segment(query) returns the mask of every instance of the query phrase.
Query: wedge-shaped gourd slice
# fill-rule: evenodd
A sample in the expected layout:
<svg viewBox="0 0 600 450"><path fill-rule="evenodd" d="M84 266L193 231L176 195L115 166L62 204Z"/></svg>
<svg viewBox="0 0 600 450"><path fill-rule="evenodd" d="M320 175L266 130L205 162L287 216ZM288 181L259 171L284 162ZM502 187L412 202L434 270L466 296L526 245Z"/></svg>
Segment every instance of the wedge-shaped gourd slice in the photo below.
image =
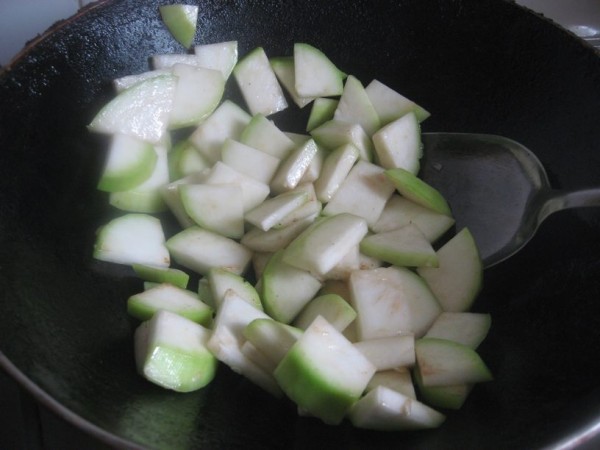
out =
<svg viewBox="0 0 600 450"><path fill-rule="evenodd" d="M436 320L426 334L425 337L430 337L450 340L472 348L476 349L479 345L486 337L491 326L491 318L490 314L483 313L463 312L443 312Z"/></svg>
<svg viewBox="0 0 600 450"><path fill-rule="evenodd" d="M338 99L321 97L314 100L307 122L306 129L309 132L328 121L332 120L338 105L339 101Z"/></svg>
<svg viewBox="0 0 600 450"><path fill-rule="evenodd" d="M298 314L318 292L321 286L321 282L305 270L296 268L283 261L283 251L278 251L271 257L264 270L261 279L260 291L264 309L267 314L276 320L283 323L291 323Z"/></svg>
<svg viewBox="0 0 600 450"><path fill-rule="evenodd" d="M185 272L175 268L154 266L145 264L135 263L131 265L132 267L138 277L146 281L158 283L167 283L186 290L190 276Z"/></svg>
<svg viewBox="0 0 600 450"><path fill-rule="evenodd" d="M438 190L404 168L387 169L385 173L401 195L410 200L441 214L451 216L451 211L447 202L443 196Z"/></svg>
<svg viewBox="0 0 600 450"><path fill-rule="evenodd" d="M225 84L225 79L220 71L201 67L197 67L185 64L177 64L171 69L178 79L169 120L169 128L174 129L196 125L211 114L218 106L223 95Z"/></svg>
<svg viewBox="0 0 600 450"><path fill-rule="evenodd" d="M173 259L181 265L203 275L207 275L211 268L218 267L224 268L238 274L244 273L250 262L252 255L251 251L234 240L196 226L192 226L170 237L166 244Z"/></svg>
<svg viewBox="0 0 600 450"><path fill-rule="evenodd" d="M143 322L135 331L135 357L138 370L147 380L162 387L180 392L188 392L200 389L208 384L214 378L217 366L217 361L206 346L210 331L203 326L170 311L160 310L149 321Z"/></svg>
<svg viewBox="0 0 600 450"><path fill-rule="evenodd" d="M258 114L253 116L251 120L241 133L240 142L276 157L281 160L285 159L296 147L296 143L284 132L262 114Z"/></svg>
<svg viewBox="0 0 600 450"><path fill-rule="evenodd" d="M169 5L161 5L159 8L160 15L165 25L174 38L186 48L191 47L195 35L198 15L198 5L176 4Z"/></svg>
<svg viewBox="0 0 600 450"><path fill-rule="evenodd" d="M164 283L130 296L127 302L127 310L130 315L142 321L151 319L159 310L167 310L180 315L188 319L207 327L211 325L212 319L212 309L198 298L197 294L188 290Z"/></svg>
<svg viewBox="0 0 600 450"><path fill-rule="evenodd" d="M269 186L257 180L234 169L219 160L211 169L204 179L203 183L210 184L236 184L240 186L242 190L243 211L247 212L261 204L268 196L270 192Z"/></svg>
<svg viewBox="0 0 600 450"><path fill-rule="evenodd" d="M195 221L189 217L183 205L179 191L179 189L182 185L203 183L207 175L208 171L206 169L201 172L196 172L164 185L159 189L162 199L168 208L175 217L183 229L191 226L197 225Z"/></svg>
<svg viewBox="0 0 600 450"><path fill-rule="evenodd" d="M225 364L234 371L246 377L251 381L275 396L281 396L281 391L273 376L245 355L241 349L246 339L243 334L245 327L255 319L269 319L267 315L238 296L235 292L229 291L222 301L215 316L212 334L207 342L207 346L217 359Z"/></svg>
<svg viewBox="0 0 600 450"><path fill-rule="evenodd" d="M286 247L301 233L312 224L317 216L308 216L284 227L271 228L267 232L257 227L251 229L245 233L240 242L247 247L256 252L269 253L273 253Z"/></svg>
<svg viewBox="0 0 600 450"><path fill-rule="evenodd" d="M356 77L349 75L346 80L343 92L341 96L336 110L334 114L334 119L351 123L358 123L365 131L369 136L376 132L381 126L379 118L375 109L362 84Z"/></svg>
<svg viewBox="0 0 600 450"><path fill-rule="evenodd" d="M389 231L412 223L417 226L426 237L431 244L439 238L454 225L455 221L452 217L445 214L441 214L429 209L403 197L398 194L394 194L387 202L377 222L371 227L373 232L377 233Z"/></svg>
<svg viewBox="0 0 600 450"><path fill-rule="evenodd" d="M323 317L327 322L337 330L341 332L351 323L356 319L356 313L350 304L343 298L336 294L324 294L316 297L309 302L302 310L295 319L293 325L303 330L309 327L312 322L319 316Z"/></svg>
<svg viewBox="0 0 600 450"><path fill-rule="evenodd" d="M493 378L489 369L476 351L469 347L446 339L430 338L423 338L416 341L415 346L416 359L423 386L447 386L476 383L489 381Z"/></svg>
<svg viewBox="0 0 600 450"><path fill-rule="evenodd" d="M318 200L324 203L329 202L333 197L347 176L359 157L359 151L353 144L344 144L329 153L325 158L319 178L315 181L314 186Z"/></svg>
<svg viewBox="0 0 600 450"><path fill-rule="evenodd" d="M415 361L415 342L414 335L410 334L406 334L359 341L354 343L355 347L376 367L377 371L383 371L401 367L410 367L414 365Z"/></svg>
<svg viewBox="0 0 600 450"><path fill-rule="evenodd" d="M130 265L135 263L153 265L159 267L168 267L170 263L169 251L165 245L165 237L161 223L158 218L145 214L129 213L112 220L101 228L96 239L93 256L99 260L110 262Z"/></svg>
<svg viewBox="0 0 600 450"><path fill-rule="evenodd" d="M257 308L233 291L228 291L224 296L217 308L214 325L214 334L217 336L221 328L228 328L235 337L238 343L242 343L245 339L243 334L245 327L255 319L270 319L263 311Z"/></svg>
<svg viewBox="0 0 600 450"><path fill-rule="evenodd" d="M310 139L292 151L282 162L270 183L271 190L275 193L282 193L293 189L297 187L310 166L311 163L318 151L318 147L313 139Z"/></svg>
<svg viewBox="0 0 600 450"><path fill-rule="evenodd" d="M146 80L152 78L162 75L170 75L171 73L169 68L150 70L143 72L124 76L114 79L112 83L117 93L120 93L138 83Z"/></svg>
<svg viewBox="0 0 600 450"><path fill-rule="evenodd" d="M415 115L413 113L409 113L377 130L372 137L378 162L383 167L387 169L391 169L400 167L414 174L418 174L420 167L420 159L422 156L421 134L419 125Z"/></svg>
<svg viewBox="0 0 600 450"><path fill-rule="evenodd" d="M335 149L345 144L353 144L359 151L359 158L366 161L372 161L374 149L373 144L371 139L360 125L332 119L324 123L313 129L310 133L317 143L319 145L331 150Z"/></svg>
<svg viewBox="0 0 600 450"><path fill-rule="evenodd" d="M97 189L108 192L125 191L136 187L150 177L154 170L158 156L152 144L140 140L131 136L120 134L115 134L112 138L104 168Z"/></svg>
<svg viewBox="0 0 600 450"><path fill-rule="evenodd" d="M445 421L445 415L419 401L386 387L380 386L369 392L354 405L348 415L350 421L355 427L373 430L392 431L415 430L437 428Z"/></svg>
<svg viewBox="0 0 600 450"><path fill-rule="evenodd" d="M232 139L227 139L224 143L221 149L221 158L223 162L234 169L259 181L268 185L274 176L281 161L277 158L269 154Z"/></svg>
<svg viewBox="0 0 600 450"><path fill-rule="evenodd" d="M248 113L235 103L230 100L225 99L210 116L203 121L192 133L189 138L192 143L211 165L221 160L221 148L225 141L229 138L236 140L239 139L243 131L250 122L252 117Z"/></svg>
<svg viewBox="0 0 600 450"><path fill-rule="evenodd" d="M383 169L375 164L360 160L353 167L340 186L333 197L323 209L323 214L329 216L344 213L351 213L365 219L370 226L376 223L390 197L394 191L394 186L386 176Z"/></svg>
<svg viewBox="0 0 600 450"><path fill-rule="evenodd" d="M111 192L109 196L109 203L113 206L121 210L125 211L145 213L154 213L161 212L167 209L161 191L162 187L169 182L168 149L162 145L158 145L154 147L157 157L152 174L145 181L133 188L125 191Z"/></svg>
<svg viewBox="0 0 600 450"><path fill-rule="evenodd" d="M179 188L181 199L186 212L197 224L206 229L230 238L241 238L244 232L244 207L242 195L242 187L238 184L182 184Z"/></svg>
<svg viewBox="0 0 600 450"><path fill-rule="evenodd" d="M394 390L416 400L417 398L412 378L410 369L405 367L401 367L388 370L380 371L375 373L369 382L366 388L367 392L372 390L379 386L382 386Z"/></svg>
<svg viewBox="0 0 600 450"><path fill-rule="evenodd" d="M316 218L320 213L322 209L322 204L317 200L313 183L304 183L299 185L291 191L287 191L290 193L297 193L304 194L308 196L307 202L295 209L283 217L273 228L282 228L287 227L310 216L311 217Z"/></svg>
<svg viewBox="0 0 600 450"><path fill-rule="evenodd" d="M438 267L438 255L422 232L414 224L409 224L395 230L369 235L364 238L360 244L360 251L366 255L374 257L380 260L397 266L416 267Z"/></svg>
<svg viewBox="0 0 600 450"><path fill-rule="evenodd" d="M295 43L293 52L295 75L295 87L298 95L306 97L325 97L341 95L343 91L343 84L346 74L337 68L333 62L320 50L306 43Z"/></svg>
<svg viewBox="0 0 600 450"><path fill-rule="evenodd" d="M317 149L314 156L310 162L308 167L301 179L300 178L299 184L314 183L320 176L324 160L328 152L324 149L317 145Z"/></svg>
<svg viewBox="0 0 600 450"><path fill-rule="evenodd" d="M154 77L143 81L120 93L103 107L92 120L89 126L90 130L95 132L113 134L119 133L133 136L147 142L158 143L163 139L167 129L177 83L177 77L171 74Z"/></svg>
<svg viewBox="0 0 600 450"><path fill-rule="evenodd" d="M419 268L418 272L425 280L438 299L444 311L455 312L461 312L469 310L473 302L481 289L483 280L483 265L474 239L468 228L463 228L437 251L439 264L437 268Z"/></svg>
<svg viewBox="0 0 600 450"><path fill-rule="evenodd" d="M237 295L259 310L263 309L259 295L254 286L248 282L245 278L228 270L221 268L212 268L208 273L207 277L211 292L211 296L217 308L219 307L228 290L234 291Z"/></svg>
<svg viewBox="0 0 600 450"><path fill-rule="evenodd" d="M383 125L391 122L405 115L410 112L414 113L418 121L421 122L430 116L430 113L412 101L408 99L396 91L377 80L372 80L365 89Z"/></svg>
<svg viewBox="0 0 600 450"><path fill-rule="evenodd" d="M349 213L342 213L335 215L321 218L303 232L288 246L283 255L284 262L309 272L316 276L322 276L328 272L355 246L361 241L368 231L367 223L363 218Z"/></svg>
<svg viewBox="0 0 600 450"><path fill-rule="evenodd" d="M341 422L350 408L360 397L370 379L375 372L374 366L338 331L322 317L317 317L292 347L276 368L274 375L285 394L303 410L329 424L337 424Z"/></svg>
<svg viewBox="0 0 600 450"><path fill-rule="evenodd" d="M409 269L391 266L392 267L356 271L352 273L349 279L349 287L351 294L351 303L357 313L357 332L359 340L365 340L411 333L418 337L423 336L437 317L441 312L441 308L437 300L423 279Z"/></svg>
<svg viewBox="0 0 600 450"><path fill-rule="evenodd" d="M286 192L267 199L262 203L245 214L245 220L264 231L268 231L290 213L301 206L309 200L309 194L305 192Z"/></svg>
<svg viewBox="0 0 600 450"><path fill-rule="evenodd" d="M425 403L435 408L453 409L457 410L462 407L473 388L473 384L462 384L443 386L424 386L419 367L415 365L414 374L414 381L419 393L419 398Z"/></svg>
<svg viewBox="0 0 600 450"><path fill-rule="evenodd" d="M295 83L295 78L294 57L275 57L270 59L271 66L279 81L284 87L298 107L302 108L315 99L315 97L304 97L299 95L296 90Z"/></svg>
<svg viewBox="0 0 600 450"><path fill-rule="evenodd" d="M263 48L257 47L238 62L233 70L233 74L249 109L252 114L262 114L266 116L286 109L288 106L285 96Z"/></svg>
<svg viewBox="0 0 600 450"><path fill-rule="evenodd" d="M280 363L289 350L302 335L303 331L298 328L270 319L260 318L254 320L247 325L243 331L244 337L265 355L271 362L273 369Z"/></svg>
<svg viewBox="0 0 600 450"><path fill-rule="evenodd" d="M171 180L178 180L189 175L204 171L210 168L211 164L207 160L195 147L189 140L182 140L172 147L168 154L169 176Z"/></svg>
<svg viewBox="0 0 600 450"><path fill-rule="evenodd" d="M234 40L207 44L202 44L194 47L194 54L196 57L199 66L215 70L219 70L226 81L229 77L238 60L238 42Z"/></svg>

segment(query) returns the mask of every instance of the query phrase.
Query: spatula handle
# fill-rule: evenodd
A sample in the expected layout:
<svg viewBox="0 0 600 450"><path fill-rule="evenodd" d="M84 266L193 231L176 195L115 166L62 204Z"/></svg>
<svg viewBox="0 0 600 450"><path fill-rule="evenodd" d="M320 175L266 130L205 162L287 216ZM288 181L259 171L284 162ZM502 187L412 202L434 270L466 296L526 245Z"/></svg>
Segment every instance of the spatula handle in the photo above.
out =
<svg viewBox="0 0 600 450"><path fill-rule="evenodd" d="M600 206L600 188L591 188L587 189L574 191L557 191L545 201L541 209L538 218L538 224L547 218L550 214L566 209L588 207Z"/></svg>

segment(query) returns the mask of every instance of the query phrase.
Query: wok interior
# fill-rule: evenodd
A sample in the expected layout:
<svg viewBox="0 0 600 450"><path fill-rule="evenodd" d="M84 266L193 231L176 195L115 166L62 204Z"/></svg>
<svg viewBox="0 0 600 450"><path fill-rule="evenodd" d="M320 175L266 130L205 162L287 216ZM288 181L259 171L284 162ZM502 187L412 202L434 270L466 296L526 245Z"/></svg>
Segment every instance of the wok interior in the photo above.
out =
<svg viewBox="0 0 600 450"><path fill-rule="evenodd" d="M0 76L0 324L0 349L23 373L62 405L109 434L100 433L104 440L122 439L148 446L214 448L269 448L273 447L382 448L405 445L415 448L539 447L582 432L600 415L599 371L595 343L599 342L600 244L600 216L596 210L569 211L550 218L527 248L510 260L486 272L484 289L473 309L492 313L492 331L480 349L496 380L476 387L462 411L450 412L446 424L436 431L405 433L379 433L356 430L348 425L328 427L311 418L299 418L291 403L275 399L222 366L214 382L202 391L184 395L171 393L149 384L136 374L133 361L132 333L137 323L125 314L125 299L142 286L128 269L97 263L90 258L96 227L118 214L95 187L101 169L106 138L89 134L85 127L100 106L112 97L111 78L145 70L150 54L182 51L166 31L157 14L157 3L130 0L94 6L76 20L59 26ZM367 83L375 77L427 108L433 115L423 123L423 131L455 131L500 134L524 143L542 160L555 187L574 188L600 183L598 108L600 101L600 57L572 36L510 2L486 0L451 2L424 0L379 2L311 1L303 2L201 2L197 43L238 39L242 55L259 44L271 55L290 55L293 42L306 41L320 48L342 68ZM285 114L274 119L290 130L295 120Z"/></svg>

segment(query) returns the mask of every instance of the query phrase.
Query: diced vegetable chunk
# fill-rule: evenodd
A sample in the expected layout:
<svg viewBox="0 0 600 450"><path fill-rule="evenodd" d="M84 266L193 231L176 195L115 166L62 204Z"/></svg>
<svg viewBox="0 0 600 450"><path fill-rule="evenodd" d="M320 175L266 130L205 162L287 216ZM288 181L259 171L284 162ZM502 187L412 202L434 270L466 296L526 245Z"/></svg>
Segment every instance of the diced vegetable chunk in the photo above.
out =
<svg viewBox="0 0 600 450"><path fill-rule="evenodd" d="M135 85L119 94L102 108L93 119L89 126L90 130L101 133L115 134L119 133L133 136L141 140L153 143L159 143L165 136L173 104L174 95L178 79L173 74L167 74L148 79Z"/></svg>
<svg viewBox="0 0 600 450"><path fill-rule="evenodd" d="M217 361L206 347L210 331L202 326L177 314L162 310L155 314L152 319L141 324L135 332L135 354L138 371L148 380L160 386L180 392L190 392L204 387L215 377Z"/></svg>
<svg viewBox="0 0 600 450"><path fill-rule="evenodd" d="M245 100L249 110L253 114L260 114L269 115L285 109L289 106L280 85L263 48L257 47L238 62L233 71L234 76Z"/></svg>
<svg viewBox="0 0 600 450"><path fill-rule="evenodd" d="M227 80L234 68L238 60L238 42L234 40L232 41L228 41L209 44L203 44L195 46L194 50L194 54L198 62L199 66L211 69L218 70L222 73L224 79Z"/></svg>
<svg viewBox="0 0 600 450"><path fill-rule="evenodd" d="M436 320L428 331L425 336L450 340L470 347L476 349L479 345L486 337L491 325L491 314L466 312L443 312Z"/></svg>
<svg viewBox="0 0 600 450"><path fill-rule="evenodd" d="M189 48L192 44L195 35L198 15L198 5L172 4L170 5L161 5L159 9L162 19L168 29L176 40L181 43L184 47Z"/></svg>
<svg viewBox="0 0 600 450"><path fill-rule="evenodd" d="M439 264L437 268L419 268L418 272L425 280L436 296L445 311L456 312L467 311L482 288L483 274L483 265L474 239L468 228L463 228L437 251Z"/></svg>
<svg viewBox="0 0 600 450"><path fill-rule="evenodd" d="M288 264L283 259L285 250L281 250L271 257L264 270L261 279L262 283L260 288L264 309L273 318L284 323L290 323L319 290L322 282L308 272Z"/></svg>
<svg viewBox="0 0 600 450"><path fill-rule="evenodd" d="M431 209L439 213L451 216L451 211L449 206L440 192L412 173L405 169L401 168L387 169L385 173L401 195L423 206Z"/></svg>
<svg viewBox="0 0 600 450"><path fill-rule="evenodd" d="M376 223L384 208L387 201L394 191L394 186L386 177L382 168L372 163L362 160L355 164L348 175L341 184L333 197L325 207L323 211L324 215L337 215L341 213L350 213L364 218L369 226Z"/></svg>
<svg viewBox="0 0 600 450"><path fill-rule="evenodd" d="M201 301L195 293L169 284L160 284L140 293L132 295L128 300L127 307L129 314L141 320L146 320L151 319L159 310L167 310L180 315L192 321L208 327L212 321L212 309Z"/></svg>
<svg viewBox="0 0 600 450"><path fill-rule="evenodd" d="M294 49L295 86L298 95L306 97L326 97L330 96L341 95L343 91L343 84L346 74L339 70L325 54L317 48L305 43L295 43Z"/></svg>
<svg viewBox="0 0 600 450"><path fill-rule="evenodd" d="M438 257L434 249L421 231L415 225L409 224L394 230L370 235L361 240L360 249L365 255L374 257L397 266L418 267L438 267Z"/></svg>
<svg viewBox="0 0 600 450"><path fill-rule="evenodd" d="M441 312L441 308L437 300L422 278L409 269L391 266L392 267L356 271L351 274L349 281L349 286L351 294L351 302L357 313L357 330L360 340L392 336L404 333L411 333L418 337L423 336L437 317Z"/></svg>
<svg viewBox="0 0 600 450"><path fill-rule="evenodd" d="M160 220L147 214L136 214L132 213L114 219L102 227L97 238L94 249L94 258L104 261L130 265L136 263L166 267L170 266L170 259L169 252L165 244L165 237Z"/></svg>
<svg viewBox="0 0 600 450"><path fill-rule="evenodd" d="M492 380L491 372L477 353L469 347L446 339L430 338L422 338L415 343L416 360L423 386L448 386L483 382Z"/></svg>
<svg viewBox="0 0 600 450"><path fill-rule="evenodd" d="M98 189L109 192L115 192L129 190L138 186L150 177L154 170L158 157L156 152L151 144L140 140L134 137L118 133L113 135L104 169L98 185Z"/></svg>
<svg viewBox="0 0 600 450"><path fill-rule="evenodd" d="M301 233L286 249L283 256L283 262L307 271L317 276L322 276L332 269L351 249L361 241L368 231L367 223L363 218L349 213L342 213L322 218Z"/></svg>
<svg viewBox="0 0 600 450"><path fill-rule="evenodd" d="M350 421L354 426L365 429L394 431L428 429L440 426L445 420L445 416L441 413L416 400L396 391L380 386L369 392L355 404L349 414Z"/></svg>
<svg viewBox="0 0 600 450"><path fill-rule="evenodd" d="M179 287L183 289L187 288L189 280L189 274L181 270L173 268L153 266L151 265L137 263L133 263L132 267L137 275L144 280L159 283L167 283Z"/></svg>
<svg viewBox="0 0 600 450"><path fill-rule="evenodd" d="M180 264L201 274L206 275L210 269L217 267L224 268L238 274L244 273L248 266L252 255L251 251L232 239L199 227L189 227L170 238L166 244L174 260Z"/></svg>
<svg viewBox="0 0 600 450"><path fill-rule="evenodd" d="M221 72L216 70L182 64L176 64L171 71L178 77L177 86L174 93L173 103L169 119L169 128L182 128L198 124L215 110L221 101L225 85L225 80Z"/></svg>
<svg viewBox="0 0 600 450"><path fill-rule="evenodd" d="M375 367L339 332L324 319L318 316L292 347L277 367L274 373L276 378L286 395L301 408L328 424L336 424L341 422L350 408L360 397L371 377L375 372Z"/></svg>

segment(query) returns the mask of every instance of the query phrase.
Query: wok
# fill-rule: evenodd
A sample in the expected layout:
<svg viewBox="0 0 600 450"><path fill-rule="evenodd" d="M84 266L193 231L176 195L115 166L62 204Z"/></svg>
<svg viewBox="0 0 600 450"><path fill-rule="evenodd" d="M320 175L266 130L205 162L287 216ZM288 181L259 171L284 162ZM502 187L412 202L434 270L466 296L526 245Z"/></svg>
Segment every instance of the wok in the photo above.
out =
<svg viewBox="0 0 600 450"><path fill-rule="evenodd" d="M0 76L0 364L46 406L107 444L115 447L214 448L512 448L569 447L588 442L600 425L600 212L596 209L566 211L550 217L531 243L512 259L486 271L483 290L473 310L491 312L494 326L479 351L495 375L495 381L477 386L460 412L449 412L447 422L437 431L390 433L360 431L347 424L332 428L310 418L299 418L290 402L276 400L222 365L213 384L192 394L175 394L151 385L134 372L132 334L136 324L125 312L125 299L142 286L129 270L101 265L90 258L97 227L117 214L95 187L103 163L105 138L88 133L86 126L99 108L113 95L110 79L146 69L149 54L182 51L163 26L157 12L158 1L126 0L95 4L71 20L61 23L30 45ZM375 77L425 106L433 116L423 123L423 130L504 134L535 150L555 187L572 189L600 185L600 57L592 48L549 21L505 0L289 1L201 1L196 43L238 39L241 55L260 44L271 54L290 54L293 42L306 41L322 49L342 68L366 83ZM289 128L294 124L285 114L276 119Z"/></svg>

